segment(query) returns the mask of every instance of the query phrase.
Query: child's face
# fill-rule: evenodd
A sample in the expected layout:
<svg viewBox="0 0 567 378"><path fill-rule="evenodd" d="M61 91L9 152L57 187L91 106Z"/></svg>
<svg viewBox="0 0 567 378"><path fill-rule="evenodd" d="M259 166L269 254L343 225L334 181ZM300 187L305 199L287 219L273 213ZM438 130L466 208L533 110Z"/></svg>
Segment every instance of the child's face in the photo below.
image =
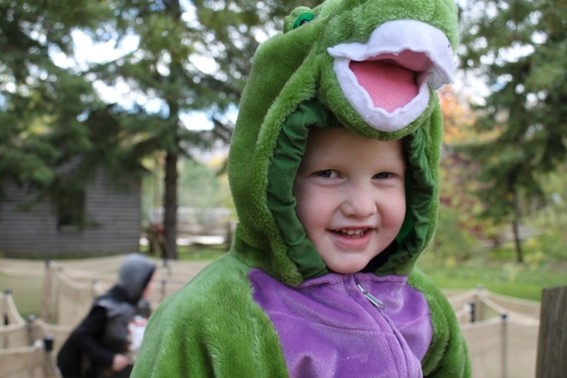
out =
<svg viewBox="0 0 567 378"><path fill-rule="evenodd" d="M306 232L330 270L345 274L361 271L370 260L381 252L391 243L399 232L404 219L406 206L404 184L405 165L401 141L381 141L360 136L341 128L320 129L314 128L310 131L304 156L294 183L294 194L297 200L296 213Z"/></svg>

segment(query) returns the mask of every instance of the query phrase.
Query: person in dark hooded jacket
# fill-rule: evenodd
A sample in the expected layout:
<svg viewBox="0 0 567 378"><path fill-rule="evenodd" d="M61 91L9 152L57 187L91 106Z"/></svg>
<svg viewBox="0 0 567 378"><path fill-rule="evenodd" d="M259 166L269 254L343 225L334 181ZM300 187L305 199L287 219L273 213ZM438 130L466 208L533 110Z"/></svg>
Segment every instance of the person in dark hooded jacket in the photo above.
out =
<svg viewBox="0 0 567 378"><path fill-rule="evenodd" d="M149 307L147 299L151 286L151 282L156 266L152 260L138 253L132 253L125 256L119 269L117 283L108 291L95 299L89 312L81 322L72 332L57 355L57 364L62 377L129 377L133 362L128 355L133 340L129 330L137 322L149 316Z"/></svg>

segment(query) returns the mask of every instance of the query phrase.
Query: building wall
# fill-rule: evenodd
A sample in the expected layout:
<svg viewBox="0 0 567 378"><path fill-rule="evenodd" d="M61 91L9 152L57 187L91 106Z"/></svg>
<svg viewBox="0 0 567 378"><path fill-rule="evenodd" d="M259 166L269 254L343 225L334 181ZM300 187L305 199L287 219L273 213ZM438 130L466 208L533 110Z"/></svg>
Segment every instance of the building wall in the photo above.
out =
<svg viewBox="0 0 567 378"><path fill-rule="evenodd" d="M94 224L83 229L73 226L57 227L57 218L54 208L48 203L36 203L28 211L23 211L21 207L31 198L30 194L13 185L5 184L3 187L8 199L0 202L0 255L7 257L67 257L117 254L138 250L141 224L141 194L139 182L134 182L126 188L116 188L104 174L99 173L95 181L86 191L86 215Z"/></svg>

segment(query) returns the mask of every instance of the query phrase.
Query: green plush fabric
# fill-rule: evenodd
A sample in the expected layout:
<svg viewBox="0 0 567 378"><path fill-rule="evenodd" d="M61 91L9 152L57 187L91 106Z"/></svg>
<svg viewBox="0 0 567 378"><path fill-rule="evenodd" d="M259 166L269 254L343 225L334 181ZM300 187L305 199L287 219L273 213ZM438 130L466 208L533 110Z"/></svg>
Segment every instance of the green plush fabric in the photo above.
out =
<svg viewBox="0 0 567 378"><path fill-rule="evenodd" d="M247 278L248 267L231 255L226 255L208 267L184 288L167 297L150 318L150 325L146 331L143 348L137 359L131 377L286 377L287 371L279 345L277 336L264 312L251 299L251 294Z"/></svg>
<svg viewBox="0 0 567 378"><path fill-rule="evenodd" d="M455 319L454 312L443 293L434 285L430 278L420 271L416 269L409 276L410 284L424 293L430 306L433 325L435 332L429 350L422 363L424 377L436 377L440 378L451 377L470 377L472 374L470 361L468 356L467 347L464 339L460 332L459 327Z"/></svg>
<svg viewBox="0 0 567 378"><path fill-rule="evenodd" d="M442 126L436 93L431 89L428 108L413 122L401 130L387 133L370 128L348 103L335 77L332 59L326 49L340 42L365 41L374 27L384 22L406 18L425 22L443 31L454 48L458 42L456 23L456 7L452 1L425 1L403 2L401 9L397 1L373 1L359 2L330 0L311 10L303 7L297 9L285 20L286 32L276 36L261 45L254 58L254 64L240 104L239 114L229 157L229 180L239 219L236 235L237 243L246 248L234 248L235 253L246 251L240 258L289 284L297 284L312 275L302 272L303 267L290 260L287 241L292 238L281 234L268 203L269 168L279 140L282 126L300 105L316 99L325 109L331 109L332 115L346 128L366 136L387 140L411 137L416 130L423 135L419 137L426 143L420 150L424 165L431 182L436 183ZM418 220L425 217L430 226L412 233L423 240L406 240L405 252L389 265L388 269L383 267L381 273L395 272L406 273L411 270L416 257L434 235L437 199L433 199L430 209L417 214ZM295 22L306 14L314 16L308 24L292 29ZM432 197L436 196L437 190L434 184ZM405 261L401 266L399 258Z"/></svg>
<svg viewBox="0 0 567 378"><path fill-rule="evenodd" d="M437 220L440 146L442 135L442 118L435 89L427 87L428 98L422 111L406 123L387 129L369 123L355 106L339 80L331 49L342 44L366 43L377 26L402 20L418 21L440 31L449 48L455 50L458 43L456 4L450 0L365 0L327 0L316 8L298 7L284 20L284 32L263 43L255 54L249 80L243 93L228 162L229 181L239 221L229 253L211 265L183 288L165 300L151 318L140 354L133 371L133 377L221 376L242 377L287 377L286 366L276 332L268 317L253 300L248 274L251 269L260 269L276 279L292 287L327 273L327 268L309 240L295 214L295 199L292 192L294 178L303 155L309 127L344 127L363 136L385 140L402 139L408 166L406 177L407 209L403 227L395 242L368 266L377 275L408 275L412 286L423 292L430 306L434 333L430 348L422 362L424 376L449 377L470 377L470 364L454 313L443 295L414 265L434 236Z"/></svg>

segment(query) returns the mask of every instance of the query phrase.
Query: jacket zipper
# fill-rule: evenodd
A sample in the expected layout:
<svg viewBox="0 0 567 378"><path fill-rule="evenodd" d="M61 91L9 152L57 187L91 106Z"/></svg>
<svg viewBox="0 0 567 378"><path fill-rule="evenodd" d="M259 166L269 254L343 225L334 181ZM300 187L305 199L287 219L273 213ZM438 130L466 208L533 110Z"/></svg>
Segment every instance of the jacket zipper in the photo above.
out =
<svg viewBox="0 0 567 378"><path fill-rule="evenodd" d="M367 300L378 309L384 309L385 307L384 303L376 297L370 293L360 284L356 278L355 279L355 283L362 293Z"/></svg>

